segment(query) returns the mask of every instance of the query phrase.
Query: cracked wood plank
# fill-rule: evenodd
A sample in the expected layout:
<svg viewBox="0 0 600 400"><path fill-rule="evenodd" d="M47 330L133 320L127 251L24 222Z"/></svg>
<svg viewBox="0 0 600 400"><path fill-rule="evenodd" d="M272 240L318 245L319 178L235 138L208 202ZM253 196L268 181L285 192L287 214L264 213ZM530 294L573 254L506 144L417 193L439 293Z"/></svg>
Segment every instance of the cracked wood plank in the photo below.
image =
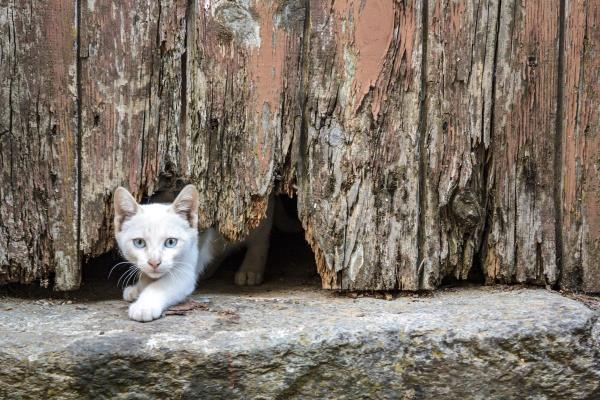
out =
<svg viewBox="0 0 600 400"><path fill-rule="evenodd" d="M80 271L77 250L78 208L77 199L77 165L78 161L76 71L76 2L59 0L27 2L0 0L0 247L0 282L30 283L38 279L44 287L53 276L55 290L70 289L79 285Z"/></svg>
<svg viewBox="0 0 600 400"><path fill-rule="evenodd" d="M188 42L189 57L187 85L188 89L187 128L193 146L188 154L189 177L199 188L201 202L200 219L202 226L216 226L227 238L241 238L259 222L266 212L266 202L276 180L286 179L291 186L290 156L292 135L298 129L299 111L298 103L300 51L305 12L304 2L297 0L283 2L270 0L244 2L216 1L198 4L194 2Z"/></svg>
<svg viewBox="0 0 600 400"><path fill-rule="evenodd" d="M444 0L431 0L429 5L427 81L427 122L425 188L423 268L431 269L430 276L435 279L426 287L437 287L444 277L451 276L460 280L467 280L480 247L486 209L485 166L490 144L492 93L495 48L497 39L498 0L459 2Z"/></svg>
<svg viewBox="0 0 600 400"><path fill-rule="evenodd" d="M74 289L79 283L78 248L84 257L98 255L112 247L110 198L116 185L126 185L140 199L190 180L200 187L202 225L216 225L229 238L240 238L262 218L270 192L298 193L299 214L316 257L324 288L432 290L448 275L463 280L481 262L487 282L526 282L547 286L560 282L561 287L599 292L600 238L598 68L597 54L599 7L593 1L566 2L564 73L560 83L560 0L538 3L521 0L333 1L189 1L81 2L81 25L76 27L76 3L49 1L21 5L14 1L0 0L0 77L0 127L0 282L54 281L56 289ZM81 93L81 143L78 139L77 91ZM77 31L80 35L80 87L77 83ZM83 188L78 204L78 182Z"/></svg>
<svg viewBox="0 0 600 400"><path fill-rule="evenodd" d="M185 170L187 147L183 136L185 125L181 120L183 80L185 45L187 1L145 1L125 2L111 1L82 3L81 16L82 168L82 223L80 248L86 257L98 256L113 247L112 217L112 192L119 184L128 187L138 200L159 190L159 174L174 176Z"/></svg>
<svg viewBox="0 0 600 400"><path fill-rule="evenodd" d="M310 22L306 39L306 102L302 135L299 151L298 206L299 215L306 230L306 237L316 254L318 268L324 287L350 289L399 289L414 290L421 288L417 262L418 188L419 158L418 154L421 80L422 44L422 1L391 2L385 1L356 2L350 1L310 1Z"/></svg>
<svg viewBox="0 0 600 400"><path fill-rule="evenodd" d="M573 290L582 289L587 292L600 292L600 96L600 5L597 1L586 0L577 2L569 1L566 7L564 86L563 129L562 199L563 215L563 270L561 276L561 287Z"/></svg>
<svg viewBox="0 0 600 400"><path fill-rule="evenodd" d="M501 4L496 71L496 82L491 146L493 161L493 170L490 177L490 223L483 264L487 282L518 283L531 283L551 286L557 282L558 274L555 231L556 225L554 193L558 178L554 172L557 99L559 20L559 0L540 2L520 0L503 0Z"/></svg>

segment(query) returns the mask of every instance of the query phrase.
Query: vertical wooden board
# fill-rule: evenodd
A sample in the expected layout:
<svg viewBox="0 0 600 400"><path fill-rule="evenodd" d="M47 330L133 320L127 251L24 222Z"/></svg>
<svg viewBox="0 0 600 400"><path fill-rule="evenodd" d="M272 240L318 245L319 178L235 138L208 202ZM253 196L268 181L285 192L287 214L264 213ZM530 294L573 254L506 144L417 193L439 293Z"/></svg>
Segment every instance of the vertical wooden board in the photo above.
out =
<svg viewBox="0 0 600 400"><path fill-rule="evenodd" d="M193 16L188 37L189 58L187 75L188 101L186 130L190 145L189 174L200 190L201 222L202 226L217 226L224 235L233 239L242 237L264 217L268 196L275 182L289 167L289 155L291 140L297 118L297 94L299 90L299 61L305 10L302 1L270 1L232 1L192 2Z"/></svg>
<svg viewBox="0 0 600 400"><path fill-rule="evenodd" d="M187 99L186 95L187 39L189 16L189 0L161 0L156 30L156 49L154 53L154 59L149 108L149 123L145 140L144 164L144 177L142 184L149 195L160 188L161 182L157 182L157 177L170 178L180 176L187 177L189 173L188 161L190 156L188 152L188 138L186 134L186 111Z"/></svg>
<svg viewBox="0 0 600 400"><path fill-rule="evenodd" d="M336 0L332 2L310 1L308 35L305 39L306 51L304 60L306 93L302 136L296 161L299 165L298 200L299 215L306 230L306 237L316 254L318 267L325 288L419 290L428 279L420 276L417 260L418 188L419 157L418 153L421 79L422 1L401 2Z"/></svg>
<svg viewBox="0 0 600 400"><path fill-rule="evenodd" d="M554 195L558 177L554 174L557 90L559 0L540 2L518 0L502 1L500 17L496 72L496 81L492 140L493 172L490 181L491 214L484 261L484 270L488 282L524 282L551 285L557 281L555 225L556 217Z"/></svg>
<svg viewBox="0 0 600 400"><path fill-rule="evenodd" d="M458 279L466 279L473 264L474 258L479 249L486 208L485 187L485 160L490 141L490 133L494 58L497 35L498 0L457 1L447 0L430 0L429 4L427 56L427 127L425 159L426 169L423 173L425 185L424 202L423 267L434 271L439 270L438 279L427 286L434 287L446 276L452 276Z"/></svg>
<svg viewBox="0 0 600 400"><path fill-rule="evenodd" d="M112 248L112 192L119 185L124 185L140 200L143 195L151 195L156 188L160 172L178 175L186 158L180 157L181 149L185 152L185 142L182 137L180 120L182 80L182 65L184 58L187 2L137 0L125 3L116 1L96 2L82 2L81 7L81 54L82 160L81 249L87 257L98 255Z"/></svg>
<svg viewBox="0 0 600 400"><path fill-rule="evenodd" d="M587 0L578 2L571 1L566 2L565 17L565 34L563 120L562 144L563 148L562 192L563 204L563 270L561 276L561 287L572 290L581 289L588 292L600 292L600 105L600 4L594 1Z"/></svg>
<svg viewBox="0 0 600 400"><path fill-rule="evenodd" d="M77 163L78 159L76 81L76 2L58 0L29 2L0 0L0 283L11 282L29 283L38 279L45 287L54 272L54 287L59 290L77 288L80 280L77 246L78 213L77 194Z"/></svg>

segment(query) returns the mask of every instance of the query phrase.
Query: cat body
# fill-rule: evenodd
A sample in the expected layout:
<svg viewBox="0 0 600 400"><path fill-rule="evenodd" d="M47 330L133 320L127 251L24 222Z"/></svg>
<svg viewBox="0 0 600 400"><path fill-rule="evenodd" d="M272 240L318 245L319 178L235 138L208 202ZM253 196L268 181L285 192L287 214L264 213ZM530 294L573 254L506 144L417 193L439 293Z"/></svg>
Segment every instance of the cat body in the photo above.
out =
<svg viewBox="0 0 600 400"><path fill-rule="evenodd" d="M187 185L171 204L157 204L139 205L127 190L121 187L116 190L114 196L115 218L114 223L116 240L123 257L139 271L138 281L134 285L126 287L123 293L124 300L132 302L129 308L129 318L138 321L149 321L160 318L165 309L182 301L194 291L198 276L206 274L210 265L216 265L228 252L245 245L247 250L243 263L235 275L235 283L239 285L254 285L262 282L269 243L269 238L272 222L272 201L268 207L267 216L256 229L251 232L246 241L238 243L228 243L214 228L198 233L198 193L194 185Z"/></svg>

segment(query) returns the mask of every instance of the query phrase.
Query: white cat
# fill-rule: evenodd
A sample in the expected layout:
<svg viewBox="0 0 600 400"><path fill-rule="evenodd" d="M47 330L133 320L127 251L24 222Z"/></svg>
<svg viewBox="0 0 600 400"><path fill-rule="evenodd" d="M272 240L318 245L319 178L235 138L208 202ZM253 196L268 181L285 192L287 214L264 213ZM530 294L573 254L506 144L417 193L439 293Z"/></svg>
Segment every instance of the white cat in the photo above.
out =
<svg viewBox="0 0 600 400"><path fill-rule="evenodd" d="M230 244L212 228L198 234L198 193L194 185L188 185L180 193L172 204L157 204L139 205L128 191L121 187L117 188L114 194L115 217L114 222L115 234L119 249L126 260L139 270L139 278L136 284L126 287L123 293L124 300L133 302L129 308L129 318L138 321L149 321L160 318L165 309L180 302L193 292L199 275L205 273L208 265L216 258L220 258L229 251L243 245L247 246L246 256L241 266L235 275L235 283L239 285L253 285L262 283L269 244L269 235L272 223L272 201L269 202L267 216L243 243Z"/></svg>

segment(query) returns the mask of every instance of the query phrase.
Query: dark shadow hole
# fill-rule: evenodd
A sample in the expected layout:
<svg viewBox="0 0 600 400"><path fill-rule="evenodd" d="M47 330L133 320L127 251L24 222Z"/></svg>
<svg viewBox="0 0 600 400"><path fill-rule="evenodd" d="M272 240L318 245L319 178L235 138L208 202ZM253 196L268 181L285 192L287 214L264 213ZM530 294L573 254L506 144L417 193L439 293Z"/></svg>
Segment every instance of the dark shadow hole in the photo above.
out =
<svg viewBox="0 0 600 400"><path fill-rule="evenodd" d="M291 198L285 195L280 195L275 197L273 226L271 231L269 251L265 269L265 278L262 285L254 287L245 287L244 290L261 291L269 292L297 288L320 288L321 284L316 267L314 253L306 241L302 227L297 215L297 201L296 197ZM242 248L225 258L211 278L206 279L204 287L211 290L234 291L239 288L234 285L234 275L243 262L246 250ZM203 290L202 281L199 290Z"/></svg>
<svg viewBox="0 0 600 400"><path fill-rule="evenodd" d="M474 286L482 286L485 282L485 277L483 271L483 267L481 262L480 257L474 256L473 264L468 274L467 279L460 280L453 276L447 276L443 278L441 283L440 288L463 287Z"/></svg>
<svg viewBox="0 0 600 400"><path fill-rule="evenodd" d="M47 288L41 286L41 282L36 282L27 285L17 284L0 285L0 296L3 295L14 297L32 299L40 299L40 301L46 301L50 305L54 305L69 301L82 302L117 299L121 299L122 289L117 285L117 281L121 276L126 277L125 273L127 269L124 265L116 265L124 261L115 249L96 257L92 258L83 261L82 270L82 277L80 289L73 291L60 292L52 290L53 277L49 278L50 283ZM116 266L109 277L108 275L114 265Z"/></svg>

